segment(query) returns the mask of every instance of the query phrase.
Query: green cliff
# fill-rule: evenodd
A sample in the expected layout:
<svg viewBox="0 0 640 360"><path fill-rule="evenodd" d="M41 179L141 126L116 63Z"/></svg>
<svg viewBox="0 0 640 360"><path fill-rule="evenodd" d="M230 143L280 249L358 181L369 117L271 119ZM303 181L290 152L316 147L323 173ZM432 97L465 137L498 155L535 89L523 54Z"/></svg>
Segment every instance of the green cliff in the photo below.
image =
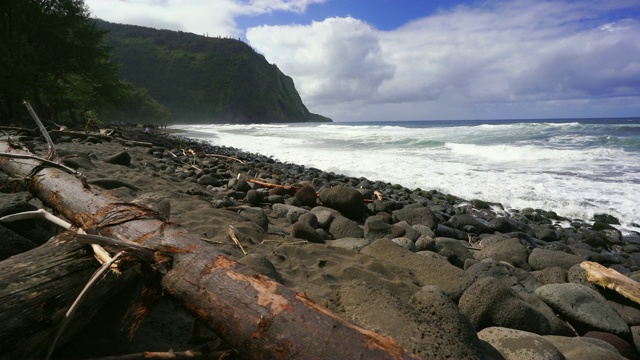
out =
<svg viewBox="0 0 640 360"><path fill-rule="evenodd" d="M120 77L138 87L145 88L151 96L171 111L174 123L251 123L332 121L324 116L310 113L303 103L290 77L285 75L273 64L269 64L264 57L242 41L226 38L206 37L195 34L98 21L98 27L109 31L105 37L106 43L112 47L114 63L121 64Z"/></svg>

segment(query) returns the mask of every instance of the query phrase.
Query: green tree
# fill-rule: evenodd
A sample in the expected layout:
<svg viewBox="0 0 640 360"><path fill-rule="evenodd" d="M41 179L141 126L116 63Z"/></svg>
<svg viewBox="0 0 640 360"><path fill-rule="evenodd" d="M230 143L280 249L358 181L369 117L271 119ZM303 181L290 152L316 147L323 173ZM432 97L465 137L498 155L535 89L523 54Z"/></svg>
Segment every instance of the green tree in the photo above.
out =
<svg viewBox="0 0 640 360"><path fill-rule="evenodd" d="M84 114L101 110L125 91L118 77L117 66L110 62L110 48L105 45L103 38L106 32L97 28L94 20L90 18L88 10L82 0L0 0L0 122L18 121L26 115L21 103L23 99L29 100L44 119L51 119L58 122L78 125L85 121Z"/></svg>

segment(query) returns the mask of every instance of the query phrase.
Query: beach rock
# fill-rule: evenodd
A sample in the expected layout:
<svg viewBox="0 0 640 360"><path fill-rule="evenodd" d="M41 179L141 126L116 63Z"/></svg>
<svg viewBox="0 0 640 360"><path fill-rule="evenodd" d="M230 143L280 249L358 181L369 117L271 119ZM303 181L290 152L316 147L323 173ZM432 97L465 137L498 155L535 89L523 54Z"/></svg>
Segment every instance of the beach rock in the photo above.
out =
<svg viewBox="0 0 640 360"><path fill-rule="evenodd" d="M632 358L638 359L639 355L635 348L625 340L616 335L610 333L597 331L589 331L583 335L583 339L588 341L592 339L596 339L606 343L610 345L615 349L615 353L619 353L622 357L631 359Z"/></svg>
<svg viewBox="0 0 640 360"><path fill-rule="evenodd" d="M476 234L488 233L492 233L493 230L488 222L482 219L480 219L470 214L461 214L459 215L455 215L450 218L449 222L454 228L468 232L472 232ZM467 227L472 227L474 231L466 231L471 229Z"/></svg>
<svg viewBox="0 0 640 360"><path fill-rule="evenodd" d="M417 207L415 208L405 208L398 210L393 211L392 215L395 222L405 221L411 225L418 225L416 224L427 226L429 229L434 230L436 229L438 224L436 218L434 214L429 208L423 207Z"/></svg>
<svg viewBox="0 0 640 360"><path fill-rule="evenodd" d="M316 192L314 188L308 184L304 184L295 194L295 197L299 200L302 206L306 206L313 207L317 205L317 196Z"/></svg>
<svg viewBox="0 0 640 360"><path fill-rule="evenodd" d="M547 318L551 327L550 335L571 336L575 336L575 332L567 323L557 316L553 309L537 296L535 294L526 292L518 292L518 296L541 313L543 315Z"/></svg>
<svg viewBox="0 0 640 360"><path fill-rule="evenodd" d="M364 238L364 232L362 228L358 224L358 223L345 217L340 215L334 218L330 225L328 230L334 238L354 237L355 238Z"/></svg>
<svg viewBox="0 0 640 360"><path fill-rule="evenodd" d="M291 236L305 240L315 243L324 243L324 240L318 232L314 228L307 224L299 221L294 223L291 230Z"/></svg>
<svg viewBox="0 0 640 360"><path fill-rule="evenodd" d="M417 239L415 243L416 247L416 251L431 251L435 252L436 250L435 242L433 238L429 236L425 235L423 235Z"/></svg>
<svg viewBox="0 0 640 360"><path fill-rule="evenodd" d="M551 325L545 316L532 306L520 298L517 293L495 278L480 278L462 294L458 305L460 309L469 319L477 331L493 326L504 327L532 332L538 334L549 334L551 330Z"/></svg>
<svg viewBox="0 0 640 360"><path fill-rule="evenodd" d="M605 298L598 292L580 284L572 283L566 283L564 284L550 284L544 285L535 290L535 294L548 304L552 308L571 323L576 330L584 332L596 329L624 336L629 335L629 328L622 318L618 314L607 302Z"/></svg>
<svg viewBox="0 0 640 360"><path fill-rule="evenodd" d="M566 360L622 360L627 358L623 356L613 348L609 348L599 345L597 345L580 337L571 337L563 336L549 335L544 337L544 339L552 343L562 354Z"/></svg>
<svg viewBox="0 0 640 360"><path fill-rule="evenodd" d="M568 279L570 283L575 283L580 284L589 288L593 290L598 291L598 289L595 284L591 283L587 278L585 270L580 267L580 264L576 264L569 269L567 273Z"/></svg>
<svg viewBox="0 0 640 360"><path fill-rule="evenodd" d="M316 215L312 212L308 212L308 213L303 214L298 217L298 222L304 223L305 224L313 228L313 229L317 229L321 227Z"/></svg>
<svg viewBox="0 0 640 360"><path fill-rule="evenodd" d="M528 257L528 262L532 270L542 270L551 267L559 267L568 271L572 266L580 263L585 260L581 257L576 255L568 254L562 251L549 250L545 249L535 248Z"/></svg>
<svg viewBox="0 0 640 360"><path fill-rule="evenodd" d="M262 208L256 207L251 207L249 208L244 208L240 210L239 215L244 218L255 223L263 229L266 230L268 229L269 221L267 216Z"/></svg>
<svg viewBox="0 0 640 360"><path fill-rule="evenodd" d="M465 260L473 257L473 255L461 241L459 240L443 237L436 237L434 240L435 244L436 252L447 257L450 263L460 268L463 268Z"/></svg>
<svg viewBox="0 0 640 360"><path fill-rule="evenodd" d="M521 240L517 238L511 238L500 242L488 245L483 245L482 249L473 253L474 259L481 260L490 258L496 261L504 261L516 267L529 271L532 270L528 263L529 253L528 248L524 245L523 245Z"/></svg>
<svg viewBox="0 0 640 360"><path fill-rule="evenodd" d="M285 200L284 196L277 194L267 195L267 202L271 204L285 204Z"/></svg>
<svg viewBox="0 0 640 360"><path fill-rule="evenodd" d="M310 211L296 206L283 204L279 203L272 204L272 214L279 218L284 218L288 219L291 223L295 223L300 216L309 212Z"/></svg>
<svg viewBox="0 0 640 360"><path fill-rule="evenodd" d="M568 271L559 267L551 267L538 271L533 271L532 274L543 284L561 283L565 283L569 281L568 278Z"/></svg>
<svg viewBox="0 0 640 360"><path fill-rule="evenodd" d="M361 220L365 212L364 199L361 193L354 188L343 186L335 186L330 188L326 188L320 192L319 198L324 206L337 210L346 217L352 220Z"/></svg>
<svg viewBox="0 0 640 360"><path fill-rule="evenodd" d="M392 226L395 232L397 228L401 228L396 232L401 232L402 234L396 236L402 236L408 238L412 241L415 242L421 235L421 233L417 230L413 228L413 226L404 221L402 221L392 225ZM400 230L400 229L404 229L404 231Z"/></svg>
<svg viewBox="0 0 640 360"><path fill-rule="evenodd" d="M396 294L372 283L361 281L356 281L339 287L328 303L328 308L345 317L361 327L373 330L385 336L393 336L399 344L425 359L477 359L482 357L478 350L478 341L472 332L449 326L445 327L422 309L418 299L415 300L416 305L410 305L398 298ZM447 323L449 324L459 319L459 314L452 309L447 307L448 313L440 316L448 316Z"/></svg>
<svg viewBox="0 0 640 360"><path fill-rule="evenodd" d="M460 310L456 304L437 286L427 285L413 295L409 302L412 305L427 319L427 323L436 324L442 329L444 333L452 337L462 344L462 347L468 349L479 349L481 346L476 332L469 320Z"/></svg>
<svg viewBox="0 0 640 360"><path fill-rule="evenodd" d="M223 183L222 179L218 177L211 174L206 174L197 179L197 183L204 186L211 186L218 187L223 185Z"/></svg>
<svg viewBox="0 0 640 360"><path fill-rule="evenodd" d="M89 170L95 168L95 166L90 160L90 159L78 156L76 157L66 157L61 159L62 163L67 166L76 170L80 169L81 168Z"/></svg>
<svg viewBox="0 0 640 360"><path fill-rule="evenodd" d="M128 151L124 151L107 157L102 160L108 163L125 166L127 166L131 165L131 156Z"/></svg>
<svg viewBox="0 0 640 360"><path fill-rule="evenodd" d="M364 223L364 237L368 239L374 240L379 238L392 237L392 230L391 226L386 218L382 216L378 215L374 215L367 218Z"/></svg>
<svg viewBox="0 0 640 360"><path fill-rule="evenodd" d="M132 184L118 179L106 178L100 178L96 179L89 180L86 182L92 185L96 185L104 189L111 190L118 188L123 187L136 191L142 190L136 186Z"/></svg>
<svg viewBox="0 0 640 360"><path fill-rule="evenodd" d="M482 330L478 333L478 337L482 340L487 342L491 345L503 356L505 360L565 360L563 354L549 341L542 336L529 332L520 330L498 327L490 327Z"/></svg>
<svg viewBox="0 0 640 360"><path fill-rule="evenodd" d="M397 237L399 238L395 238L391 239L393 242L402 247L410 251L415 252L417 251L417 249L414 242L407 238L403 237Z"/></svg>
<svg viewBox="0 0 640 360"><path fill-rule="evenodd" d="M466 270L467 273L477 278L484 278L491 277L497 279L517 292L524 292L533 293L536 289L543 285L529 272L521 269L504 262L497 262L487 259L480 262L470 265Z"/></svg>
<svg viewBox="0 0 640 360"><path fill-rule="evenodd" d="M467 232L452 228L442 224L437 224L435 231L436 236L439 237L452 238L460 240L468 240L469 235Z"/></svg>
<svg viewBox="0 0 640 360"><path fill-rule="evenodd" d="M638 308L638 304L621 296L615 301L608 299L607 301L616 312L620 315L627 325L632 326L640 325L640 309Z"/></svg>
<svg viewBox="0 0 640 360"><path fill-rule="evenodd" d="M474 278L461 269L454 266L440 256L427 256L415 253L401 247L387 239L378 239L360 251L361 253L366 254L378 259L384 263L398 265L411 270L412 274L421 282L421 285L435 285L440 287L451 300L457 301L465 290L473 283ZM431 252L423 252L433 254L438 255Z"/></svg>
<svg viewBox="0 0 640 360"><path fill-rule="evenodd" d="M341 215L336 211L325 207L317 206L310 211L315 214L318 221L320 227L327 230L329 226L335 217Z"/></svg>
<svg viewBox="0 0 640 360"><path fill-rule="evenodd" d="M502 233L519 232L523 232L528 233L533 231L528 225L522 222L512 218L498 217L488 222L489 224L495 231Z"/></svg>
<svg viewBox="0 0 640 360"><path fill-rule="evenodd" d="M248 202L253 205L257 205L261 203L262 202L262 198L259 194L258 191L252 189L248 191L247 190L246 197L247 202Z"/></svg>

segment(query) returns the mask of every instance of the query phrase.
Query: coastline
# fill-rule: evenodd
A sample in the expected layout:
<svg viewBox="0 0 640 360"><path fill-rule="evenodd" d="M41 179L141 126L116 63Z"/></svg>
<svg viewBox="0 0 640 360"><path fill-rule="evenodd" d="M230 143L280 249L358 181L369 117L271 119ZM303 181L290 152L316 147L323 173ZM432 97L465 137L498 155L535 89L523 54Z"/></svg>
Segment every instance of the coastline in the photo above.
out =
<svg viewBox="0 0 640 360"><path fill-rule="evenodd" d="M552 210L521 209L507 217L496 211L499 205L429 190L408 189L400 185L341 175L289 163L281 163L270 157L175 136L175 129L156 129L152 135L127 131L122 134L129 140L154 143L152 147L106 141L95 143L84 140L57 138L60 151L66 155L66 163L79 165L88 180L109 179L125 182L109 190L117 197L128 202L145 193L161 194L171 205L170 218L236 260L280 282L357 325L395 339L401 345L422 358L508 358L507 353L533 349L535 341L545 343L546 350L568 355L579 351L613 358L638 356L636 334L640 334L640 306L588 282L580 263L590 260L614 269L633 279L640 279L640 235L622 234L609 224L615 220L604 216L594 223L572 221L558 217ZM188 342L171 343L188 337L188 317L167 301L130 344L112 328L102 356L141 351L187 350ZM600 294L599 308L611 309L617 320L588 321L598 315L592 310L577 314L563 309L570 296L556 299L548 293L570 293L576 290ZM87 340L80 338L67 344L58 356L97 356L81 345ZM105 160L123 151L130 154L130 165L108 164ZM228 226L233 225L247 255L230 240ZM172 335L157 330L172 321L183 325L172 327ZM630 348L612 348L618 339ZM563 220L571 224L566 229L556 225ZM570 304L577 309L585 299Z"/></svg>

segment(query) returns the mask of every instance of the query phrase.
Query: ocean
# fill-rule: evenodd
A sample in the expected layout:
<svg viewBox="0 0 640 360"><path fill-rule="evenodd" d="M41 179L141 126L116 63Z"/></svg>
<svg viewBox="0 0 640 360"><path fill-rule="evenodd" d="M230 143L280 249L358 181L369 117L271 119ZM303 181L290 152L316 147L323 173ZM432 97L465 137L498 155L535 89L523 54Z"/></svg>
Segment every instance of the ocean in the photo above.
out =
<svg viewBox="0 0 640 360"><path fill-rule="evenodd" d="M478 199L500 203L507 209L535 208L554 211L564 217L589 221L598 213L606 213L618 217L624 229L640 231L640 118L618 118L614 119L560 119L526 120L356 122L252 125L179 125L174 127L185 131L183 135L272 157L276 160L298 164L340 174L399 184L411 189L435 190L467 199Z"/></svg>

